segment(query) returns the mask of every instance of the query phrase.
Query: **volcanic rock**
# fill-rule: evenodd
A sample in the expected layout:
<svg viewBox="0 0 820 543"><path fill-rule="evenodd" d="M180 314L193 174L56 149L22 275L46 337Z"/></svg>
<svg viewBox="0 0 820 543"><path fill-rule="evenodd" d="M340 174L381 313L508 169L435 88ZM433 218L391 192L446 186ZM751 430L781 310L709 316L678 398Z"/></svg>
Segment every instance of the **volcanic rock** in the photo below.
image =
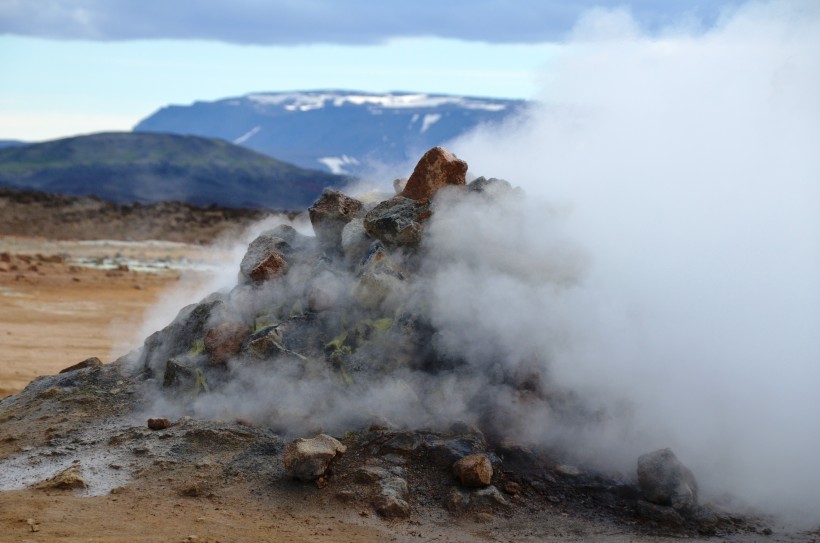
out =
<svg viewBox="0 0 820 543"><path fill-rule="evenodd" d="M330 436L321 434L311 439L297 439L286 446L284 454L284 463L286 475L290 477L306 481L312 481L324 476L327 472L333 460L338 456L346 452L346 448L341 442Z"/></svg>
<svg viewBox="0 0 820 543"><path fill-rule="evenodd" d="M637 472L639 485L644 498L651 503L672 507L677 510L691 510L697 503L697 483L691 471L679 461L670 449L666 448L642 455L638 458Z"/></svg>
<svg viewBox="0 0 820 543"><path fill-rule="evenodd" d="M477 511L486 511L501 507L509 506L509 503L495 486L488 486L488 487L476 490L464 490L457 488L452 488L450 494L445 503L446 508L452 512Z"/></svg>
<svg viewBox="0 0 820 543"><path fill-rule="evenodd" d="M172 424L170 420L166 418L149 418L147 422L148 428L152 430L159 430L166 429L172 426Z"/></svg>
<svg viewBox="0 0 820 543"><path fill-rule="evenodd" d="M484 454L475 454L464 457L453 464L453 472L464 487L484 487L491 484L493 472L492 465L489 459Z"/></svg>
<svg viewBox="0 0 820 543"><path fill-rule="evenodd" d="M364 222L363 218L354 218L344 226L341 235L341 248L346 260L352 263L361 261L365 256L373 240L368 235L364 227Z"/></svg>
<svg viewBox="0 0 820 543"><path fill-rule="evenodd" d="M512 185L506 180L495 178L490 178L488 179L482 176L475 179L465 186L470 192L485 193L491 195L495 195L501 193L511 191L513 190Z"/></svg>
<svg viewBox="0 0 820 543"><path fill-rule="evenodd" d="M379 514L386 518L406 518L410 516L410 508L407 499L409 492L408 484L403 478L393 475L389 475L381 480L379 484L380 492L374 503L376 509Z"/></svg>
<svg viewBox="0 0 820 543"><path fill-rule="evenodd" d="M282 238L264 232L251 243L240 264L240 275L248 281L259 282L279 277L287 273L289 266L284 256L280 250L286 250L290 246Z"/></svg>
<svg viewBox="0 0 820 543"><path fill-rule="evenodd" d="M155 372L161 368L165 370L169 359L182 355L187 355L192 351L197 350L197 343L203 340L206 326L213 312L223 303L219 295L211 295L200 303L190 305L183 308L171 324L162 330L153 334L146 339L140 360L143 368Z"/></svg>
<svg viewBox="0 0 820 543"><path fill-rule="evenodd" d="M356 301L365 308L376 309L393 293L400 292L404 278L404 271L390 259L383 245L377 241L372 244L361 265L358 281L354 294Z"/></svg>
<svg viewBox="0 0 820 543"><path fill-rule="evenodd" d="M420 159L402 192L401 196L414 200L429 200L441 188L447 185L465 185L465 178L468 167L467 163L441 147L431 149Z"/></svg>
<svg viewBox="0 0 820 543"><path fill-rule="evenodd" d="M423 224L430 215L429 202L425 201L418 202L403 196L397 196L379 204L364 217L364 227L368 234L390 248L397 247L413 248L418 246L422 238Z"/></svg>
<svg viewBox="0 0 820 543"><path fill-rule="evenodd" d="M204 349L210 355L210 365L223 365L240 352L244 342L250 334L249 328L245 325L241 323L228 321L220 324L215 327L208 330L204 338Z"/></svg>
<svg viewBox="0 0 820 543"><path fill-rule="evenodd" d="M678 528L684 525L684 518L673 508L655 504L640 499L637 503L637 511L639 516L657 523L665 527Z"/></svg>
<svg viewBox="0 0 820 543"><path fill-rule="evenodd" d="M319 199L308 209L311 222L318 241L322 249L337 252L341 249L342 232L346 224L353 219L364 215L364 207L361 201L349 197L338 191L326 188Z"/></svg>
<svg viewBox="0 0 820 543"><path fill-rule="evenodd" d="M63 369L58 373L66 373L86 368L101 366L102 364L99 358L95 357L91 357L78 363Z"/></svg>

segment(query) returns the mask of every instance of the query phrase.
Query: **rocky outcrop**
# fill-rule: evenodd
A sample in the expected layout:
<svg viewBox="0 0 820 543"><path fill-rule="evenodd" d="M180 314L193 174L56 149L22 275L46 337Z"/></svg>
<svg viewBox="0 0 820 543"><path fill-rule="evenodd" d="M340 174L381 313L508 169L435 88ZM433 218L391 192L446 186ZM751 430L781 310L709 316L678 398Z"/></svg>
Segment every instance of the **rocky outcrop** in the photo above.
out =
<svg viewBox="0 0 820 543"><path fill-rule="evenodd" d="M465 185L466 175L468 167L467 163L441 147L431 149L420 159L402 191L401 196L414 200L430 200L438 190L447 185L461 186Z"/></svg>
<svg viewBox="0 0 820 543"><path fill-rule="evenodd" d="M311 439L297 439L286 446L284 454L284 463L286 476L306 481L313 481L325 476L329 469L331 464L336 457L346 452L346 448L341 442L330 436L321 434Z"/></svg>
<svg viewBox="0 0 820 543"><path fill-rule="evenodd" d="M654 451L640 456L638 460L637 471L639 485L644 498L652 503L664 506L670 506L675 509L685 511L690 510L697 505L698 495L698 487L694 476L690 470L679 461L671 449L667 448Z"/></svg>

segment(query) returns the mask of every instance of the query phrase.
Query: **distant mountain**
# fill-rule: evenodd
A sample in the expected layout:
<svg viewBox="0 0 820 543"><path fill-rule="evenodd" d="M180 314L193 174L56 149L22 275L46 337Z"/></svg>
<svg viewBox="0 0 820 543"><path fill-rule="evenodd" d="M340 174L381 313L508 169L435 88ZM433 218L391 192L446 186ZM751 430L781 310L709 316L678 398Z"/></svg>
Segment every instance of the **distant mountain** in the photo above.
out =
<svg viewBox="0 0 820 543"><path fill-rule="evenodd" d="M252 94L210 102L198 102L187 106L175 105L164 107L136 125L135 132L161 132L196 135L221 138L279 159L310 168L323 167L334 173L360 174L367 170L368 163L401 164L416 158L429 148L446 142L483 123L500 122L527 106L525 101L443 95L400 93L379 94L328 90L316 91Z"/></svg>
<svg viewBox="0 0 820 543"><path fill-rule="evenodd" d="M0 140L0 148L19 146L26 145L26 142L21 141L17 140Z"/></svg>
<svg viewBox="0 0 820 543"><path fill-rule="evenodd" d="M305 208L316 199L324 187L343 185L347 178L315 170L306 170L221 140L168 134L128 133L104 133L0 149L0 186L44 191L72 195L94 195L117 203L178 201L196 205L297 210Z"/></svg>

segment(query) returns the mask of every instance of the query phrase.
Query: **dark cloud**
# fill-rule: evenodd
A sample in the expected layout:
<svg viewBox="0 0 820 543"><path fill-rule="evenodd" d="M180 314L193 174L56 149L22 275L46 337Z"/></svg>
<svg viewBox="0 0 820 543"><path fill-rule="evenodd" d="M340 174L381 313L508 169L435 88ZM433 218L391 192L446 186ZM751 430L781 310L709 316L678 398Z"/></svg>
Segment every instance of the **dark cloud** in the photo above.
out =
<svg viewBox="0 0 820 543"><path fill-rule="evenodd" d="M651 30L682 19L704 27L712 25L726 9L740 4L741 0L593 0L548 0L538 1L466 0L399 2L385 2L381 0L347 0L343 2L328 0L141 0L0 0L0 34L34 36L61 39L85 39L106 41L145 39L202 39L244 44L267 44L290 45L315 43L370 44L401 37L436 37L502 43L534 43L562 40L583 12L594 7L614 8L627 6L640 24Z"/></svg>

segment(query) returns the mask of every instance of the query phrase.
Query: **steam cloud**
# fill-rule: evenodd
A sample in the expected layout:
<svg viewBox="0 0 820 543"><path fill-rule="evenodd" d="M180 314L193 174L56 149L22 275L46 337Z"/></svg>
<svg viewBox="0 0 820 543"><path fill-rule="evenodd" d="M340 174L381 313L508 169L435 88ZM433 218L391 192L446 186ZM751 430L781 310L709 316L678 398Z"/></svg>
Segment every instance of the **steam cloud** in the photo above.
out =
<svg viewBox="0 0 820 543"><path fill-rule="evenodd" d="M660 38L646 39L627 12L591 12L575 31L575 38L546 68L541 108L501 129L481 130L452 145L457 154L468 159L472 170L507 177L533 195L570 209L565 228L589 255L590 265L572 304L538 304L526 292L501 315L505 342L537 346L543 329L557 322L568 329L569 344L553 351L551 367L558 381L609 406L609 414L628 409L596 435L579 436L602 460L625 466L641 450L671 445L709 489L732 491L753 504L813 522L820 520L819 397L815 388L820 379L820 152L820 6L811 2L753 3L726 17L717 28L697 37L673 28ZM537 259L551 228L547 221L519 234L530 249L517 260ZM503 275L483 276L479 291L507 301ZM470 331L470 310L457 315ZM461 338L472 346L477 338Z"/></svg>
<svg viewBox="0 0 820 543"><path fill-rule="evenodd" d="M820 356L820 156L815 149L820 138L820 8L808 1L745 5L708 33L693 35L680 27L648 39L627 12L591 11L545 72L542 105L504 127L486 127L450 145L477 173L507 178L528 194L499 194L492 203L481 195L438 194L424 243L427 256L407 294L437 329L433 347L441 354L464 362L458 371L433 374L407 368L374 373L369 381L345 388L320 367L305 373L283 363L263 371L236 364L231 382L184 408L164 397L158 400L165 413L188 409L203 417L240 416L292 428L337 430L377 415L410 427L487 417L525 443L571 450L585 465L632 472L638 454L669 445L696 472L706 494L729 490L751 504L809 522L820 520L819 396ZM573 391L565 400L595 415L577 424L558 407L519 393L530 381ZM302 281L291 276L253 297L231 296L228 310L245 319ZM317 279L325 289L343 293L351 290L350 278L331 274Z"/></svg>

